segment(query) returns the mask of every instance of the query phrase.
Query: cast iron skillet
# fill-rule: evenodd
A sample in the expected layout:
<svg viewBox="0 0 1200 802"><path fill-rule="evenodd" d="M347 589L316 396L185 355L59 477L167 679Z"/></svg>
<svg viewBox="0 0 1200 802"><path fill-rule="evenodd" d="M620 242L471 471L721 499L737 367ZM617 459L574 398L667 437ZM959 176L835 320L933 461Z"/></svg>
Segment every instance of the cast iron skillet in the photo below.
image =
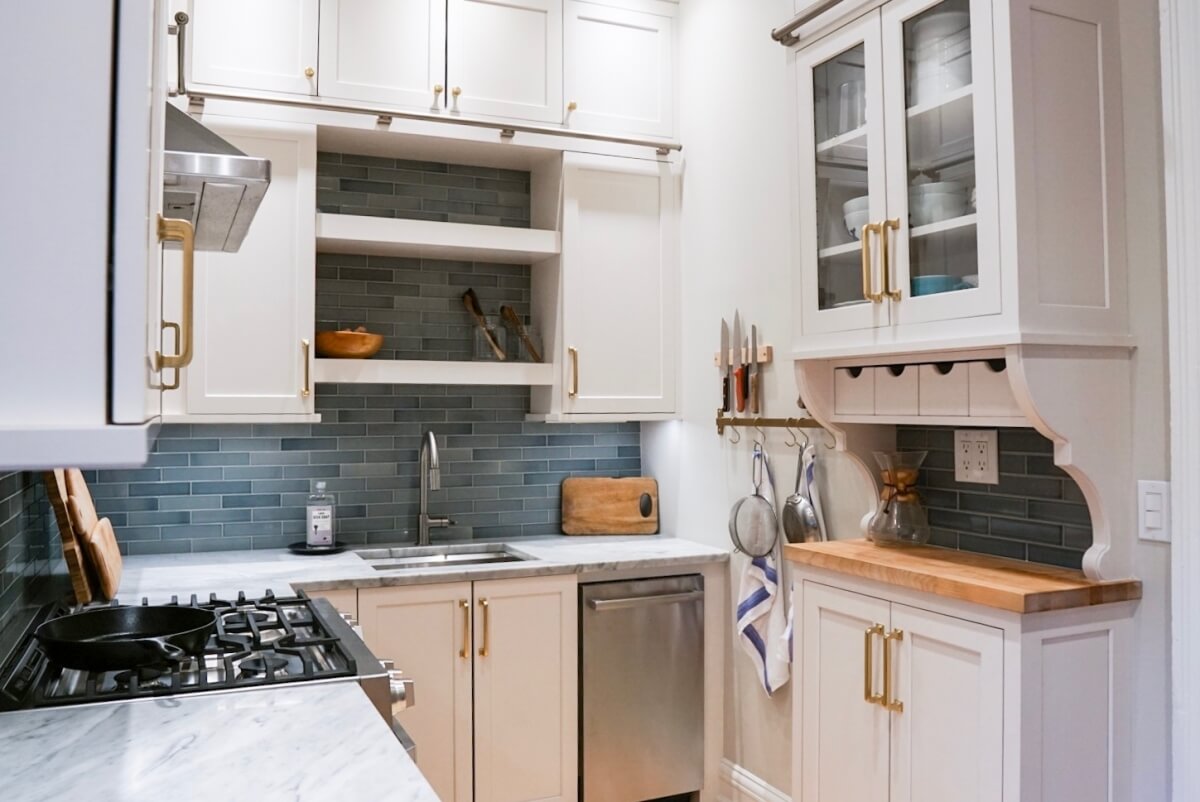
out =
<svg viewBox="0 0 1200 802"><path fill-rule="evenodd" d="M216 626L216 615L210 610L177 606L119 606L88 610L53 619L40 625L35 633L50 659L67 668L95 671L125 670L180 661L191 655L201 653Z"/></svg>

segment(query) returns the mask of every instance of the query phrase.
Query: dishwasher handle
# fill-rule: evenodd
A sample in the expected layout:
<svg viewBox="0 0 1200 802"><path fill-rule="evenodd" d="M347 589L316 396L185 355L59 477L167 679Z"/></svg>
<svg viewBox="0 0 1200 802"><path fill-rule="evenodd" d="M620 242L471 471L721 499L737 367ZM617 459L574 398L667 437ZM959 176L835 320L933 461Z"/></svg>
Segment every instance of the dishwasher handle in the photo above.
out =
<svg viewBox="0 0 1200 802"><path fill-rule="evenodd" d="M671 593L611 599L590 599L586 602L590 608L598 612L641 607L653 605L683 603L700 600L704 598L704 590L694 590L685 592Z"/></svg>

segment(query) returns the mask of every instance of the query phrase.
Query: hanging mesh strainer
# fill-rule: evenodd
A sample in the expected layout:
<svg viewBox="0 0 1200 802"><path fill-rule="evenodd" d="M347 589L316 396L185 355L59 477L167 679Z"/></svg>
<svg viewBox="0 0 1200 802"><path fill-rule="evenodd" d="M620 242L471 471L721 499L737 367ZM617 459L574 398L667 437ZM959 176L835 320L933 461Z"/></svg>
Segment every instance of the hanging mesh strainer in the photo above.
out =
<svg viewBox="0 0 1200 802"><path fill-rule="evenodd" d="M756 444L752 464L753 494L738 500L732 509L729 523L731 538L736 548L751 557L765 557L774 550L778 537L778 522L772 503L762 494L763 476L767 470L767 456L760 444Z"/></svg>

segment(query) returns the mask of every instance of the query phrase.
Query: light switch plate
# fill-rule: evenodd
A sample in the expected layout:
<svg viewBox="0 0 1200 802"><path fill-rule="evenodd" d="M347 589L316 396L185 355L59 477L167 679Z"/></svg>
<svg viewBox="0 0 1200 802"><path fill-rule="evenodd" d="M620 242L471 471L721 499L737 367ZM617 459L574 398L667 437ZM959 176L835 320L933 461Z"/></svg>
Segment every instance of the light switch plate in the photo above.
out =
<svg viewBox="0 0 1200 802"><path fill-rule="evenodd" d="M998 463L998 430L988 430L968 429L955 431L954 436L955 462L955 480L963 483L999 484Z"/></svg>
<svg viewBox="0 0 1200 802"><path fill-rule="evenodd" d="M1143 540L1169 543L1171 539L1170 521L1171 515L1171 494L1169 482L1161 481L1138 480L1138 504L1139 538Z"/></svg>

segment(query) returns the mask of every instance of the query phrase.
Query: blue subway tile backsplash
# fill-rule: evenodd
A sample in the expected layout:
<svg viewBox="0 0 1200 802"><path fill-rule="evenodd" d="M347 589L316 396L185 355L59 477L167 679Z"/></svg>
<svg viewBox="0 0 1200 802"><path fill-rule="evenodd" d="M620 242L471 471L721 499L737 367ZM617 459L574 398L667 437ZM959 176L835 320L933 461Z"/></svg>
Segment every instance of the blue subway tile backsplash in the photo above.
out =
<svg viewBox="0 0 1200 802"><path fill-rule="evenodd" d="M918 488L928 513L933 545L1077 569L1081 567L1083 554L1092 544L1091 518L1084 498L1076 483L1053 462L1053 444L1033 429L1000 429L998 438L1000 484L992 485L961 483L954 481L953 429L944 427L897 426L898 450L926 450L929 454L919 475Z"/></svg>
<svg viewBox="0 0 1200 802"><path fill-rule="evenodd" d="M112 518L123 553L137 554L279 547L302 539L306 499L316 479L324 479L338 501L338 539L353 545L415 541L418 494L418 450L422 433L431 428L439 438L443 489L431 493L431 513L454 517L457 526L434 532L437 539L489 538L560 533L560 481L575 475L641 475L640 425L636 423L555 424L526 421L530 390L525 387L487 387L318 384L315 403L323 422L314 424L165 424L146 468L86 472L100 514Z"/></svg>
<svg viewBox="0 0 1200 802"><path fill-rule="evenodd" d="M51 540L49 505L40 474L33 472L0 473L0 629L14 610L22 605L34 592L39 582L50 575L54 562Z"/></svg>

